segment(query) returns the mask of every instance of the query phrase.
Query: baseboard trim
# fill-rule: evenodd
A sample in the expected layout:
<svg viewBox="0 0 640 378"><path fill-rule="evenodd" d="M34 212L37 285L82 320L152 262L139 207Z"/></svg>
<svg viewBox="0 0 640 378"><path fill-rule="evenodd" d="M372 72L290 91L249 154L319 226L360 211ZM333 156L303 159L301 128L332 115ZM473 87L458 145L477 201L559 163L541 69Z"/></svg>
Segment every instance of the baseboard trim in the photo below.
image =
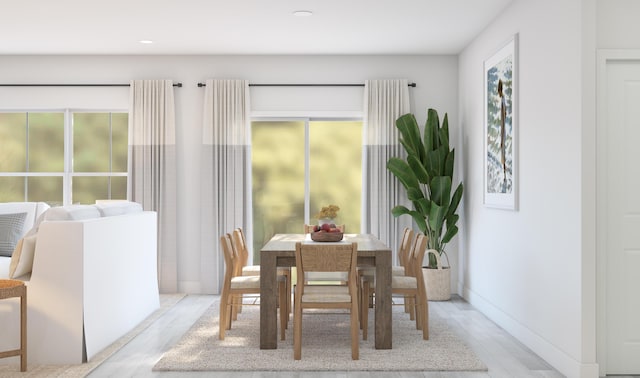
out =
<svg viewBox="0 0 640 378"><path fill-rule="evenodd" d="M582 363L576 360L554 345L517 321L481 296L464 286L462 291L464 299L472 305L494 322L504 329L510 334L521 342L561 373L567 377L586 378L598 378L599 369L597 363Z"/></svg>

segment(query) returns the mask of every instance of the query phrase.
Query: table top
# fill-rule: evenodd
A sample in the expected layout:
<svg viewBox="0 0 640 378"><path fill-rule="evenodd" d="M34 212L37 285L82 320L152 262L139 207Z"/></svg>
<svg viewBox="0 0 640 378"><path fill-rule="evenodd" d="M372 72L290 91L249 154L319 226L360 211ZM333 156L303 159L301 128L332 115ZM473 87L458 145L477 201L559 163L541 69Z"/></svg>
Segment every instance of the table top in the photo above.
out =
<svg viewBox="0 0 640 378"><path fill-rule="evenodd" d="M358 244L358 252L379 252L390 251L390 248L373 235L369 234L344 234L343 240L339 242L316 242L311 240L309 234L276 234L262 247L261 252L295 252L295 243L300 242L312 244L318 244L347 243L354 242Z"/></svg>

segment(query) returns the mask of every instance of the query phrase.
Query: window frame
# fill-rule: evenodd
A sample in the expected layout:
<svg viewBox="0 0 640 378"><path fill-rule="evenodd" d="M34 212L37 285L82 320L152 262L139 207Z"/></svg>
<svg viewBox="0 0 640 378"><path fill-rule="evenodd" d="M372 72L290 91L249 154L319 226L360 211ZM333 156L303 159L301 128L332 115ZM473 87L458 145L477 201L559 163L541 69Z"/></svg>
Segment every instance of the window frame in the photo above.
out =
<svg viewBox="0 0 640 378"><path fill-rule="evenodd" d="M62 177L62 205L67 205L72 204L73 194L72 182L74 177L126 177L128 183L130 179L129 164L127 164L127 172L115 172L111 171L99 172L73 172L73 115L79 113L105 113L109 114L110 120L113 113L126 113L128 118L129 113L128 109L89 109L64 108L52 109L41 108L39 109L0 109L0 113L21 113L25 114L52 113L59 113L63 114L63 171L59 172L32 172L28 171L18 172L6 172L0 171L0 177L22 177L26 180L30 177ZM27 129L27 136L25 149L27 161L29 157L30 149ZM112 141L111 139L109 156L110 160L109 164L112 168L113 149ZM28 186L25 185L25 190L23 194L23 199L28 201ZM110 123L110 134L112 139L111 121ZM127 200L130 195L127 190ZM127 156L128 161L131 157ZM127 155L129 154L127 146Z"/></svg>
<svg viewBox="0 0 640 378"><path fill-rule="evenodd" d="M308 116L295 115L296 112L261 112L251 116L249 122L251 128L252 122L304 122L305 134L305 160L304 164L305 172L304 185L305 189L304 198L304 219L305 223L309 223L311 218L310 205L310 157L309 150L310 146L309 123L326 121L331 122L342 122L359 121L363 123L362 143L364 139L365 130L364 125L365 121L362 112L315 112ZM250 148L247 163L247 177L249 188L253 188L252 175L252 148ZM253 206L252 190L248 190L247 198L250 210ZM252 211L248 211L247 216L250 223L253 224L253 215ZM247 137L249 146L252 146L251 136L251 132L249 132ZM364 161L362 159L363 176L364 178ZM293 114L288 117L283 114ZM363 159L366 155L363 149Z"/></svg>

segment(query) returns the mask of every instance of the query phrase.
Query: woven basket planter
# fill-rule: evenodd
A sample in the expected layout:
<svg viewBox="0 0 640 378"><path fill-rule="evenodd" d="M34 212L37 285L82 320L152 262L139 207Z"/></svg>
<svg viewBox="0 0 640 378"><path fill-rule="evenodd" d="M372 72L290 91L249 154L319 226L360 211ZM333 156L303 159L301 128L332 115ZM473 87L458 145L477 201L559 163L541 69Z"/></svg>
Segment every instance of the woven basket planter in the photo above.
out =
<svg viewBox="0 0 640 378"><path fill-rule="evenodd" d="M428 268L424 267L422 268L428 300L431 301L443 301L450 300L451 296L450 271L450 267L443 267L441 263L439 254L434 250L428 250L426 255L431 254L435 255L437 263L437 268Z"/></svg>

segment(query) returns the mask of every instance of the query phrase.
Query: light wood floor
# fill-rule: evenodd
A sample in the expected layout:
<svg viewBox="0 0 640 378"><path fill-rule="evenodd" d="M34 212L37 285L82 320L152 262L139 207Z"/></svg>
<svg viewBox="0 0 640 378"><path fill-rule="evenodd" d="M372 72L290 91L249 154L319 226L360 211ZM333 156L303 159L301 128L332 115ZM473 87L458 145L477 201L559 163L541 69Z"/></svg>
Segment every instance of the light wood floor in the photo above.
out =
<svg viewBox="0 0 640 378"><path fill-rule="evenodd" d="M168 311L139 335L92 372L89 377L189 377L274 378L306 378L341 377L350 378L385 378L389 377L404 378L464 378L499 377L509 378L544 377L563 377L560 373L462 299L456 296L446 302L430 302L430 310L447 319L450 325L488 367L488 372L260 372L152 372L152 368L165 352L170 349L213 302L219 300L219 296L191 295L181 300L177 305Z"/></svg>

